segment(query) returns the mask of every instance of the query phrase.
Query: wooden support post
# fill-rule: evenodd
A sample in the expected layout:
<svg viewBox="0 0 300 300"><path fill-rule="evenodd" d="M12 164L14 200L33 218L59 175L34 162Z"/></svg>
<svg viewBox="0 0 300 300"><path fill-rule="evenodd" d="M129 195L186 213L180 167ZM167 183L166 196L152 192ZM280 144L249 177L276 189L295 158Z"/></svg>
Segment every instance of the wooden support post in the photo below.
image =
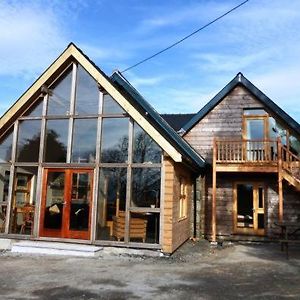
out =
<svg viewBox="0 0 300 300"><path fill-rule="evenodd" d="M213 145L213 155L212 174L212 242L215 243L216 241L216 155L217 151L216 146L216 141L214 138Z"/></svg>
<svg viewBox="0 0 300 300"><path fill-rule="evenodd" d="M283 193L282 174L282 147L281 142L279 137L277 141L278 160L278 194L279 202L278 217L278 221L281 222L283 221Z"/></svg>

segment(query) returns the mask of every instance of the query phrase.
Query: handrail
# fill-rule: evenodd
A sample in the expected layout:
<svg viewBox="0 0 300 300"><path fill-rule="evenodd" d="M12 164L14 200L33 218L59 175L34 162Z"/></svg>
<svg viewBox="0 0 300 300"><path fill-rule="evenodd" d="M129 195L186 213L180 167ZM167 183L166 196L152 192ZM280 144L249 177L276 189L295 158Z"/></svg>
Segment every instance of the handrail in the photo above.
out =
<svg viewBox="0 0 300 300"><path fill-rule="evenodd" d="M300 180L300 158L293 153L289 150L288 150L286 146L282 146L281 151L281 155L283 163L282 166L285 171L287 171L298 180Z"/></svg>
<svg viewBox="0 0 300 300"><path fill-rule="evenodd" d="M276 140L241 140L233 139L227 140L223 139L215 140L216 154L216 162L237 163L250 162L277 162L278 156L278 149Z"/></svg>

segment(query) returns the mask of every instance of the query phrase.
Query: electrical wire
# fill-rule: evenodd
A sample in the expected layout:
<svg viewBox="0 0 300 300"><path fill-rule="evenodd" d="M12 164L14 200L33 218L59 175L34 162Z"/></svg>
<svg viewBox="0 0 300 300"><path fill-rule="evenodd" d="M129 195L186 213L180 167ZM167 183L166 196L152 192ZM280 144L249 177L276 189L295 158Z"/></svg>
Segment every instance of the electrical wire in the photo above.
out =
<svg viewBox="0 0 300 300"><path fill-rule="evenodd" d="M211 21L195 31L179 40L167 47L148 57L129 67L120 72L121 74L128 71L128 70L132 69L157 56L181 43L192 36L206 28L224 17L237 9L245 4L251 0L247 0L245 1L244 1L238 5L229 10L220 16Z"/></svg>

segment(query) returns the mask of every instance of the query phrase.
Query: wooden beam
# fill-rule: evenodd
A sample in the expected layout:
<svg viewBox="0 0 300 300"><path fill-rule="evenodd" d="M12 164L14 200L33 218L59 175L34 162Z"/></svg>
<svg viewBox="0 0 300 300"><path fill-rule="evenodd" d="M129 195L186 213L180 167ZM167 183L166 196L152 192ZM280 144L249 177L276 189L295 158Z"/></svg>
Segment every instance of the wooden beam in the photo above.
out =
<svg viewBox="0 0 300 300"><path fill-rule="evenodd" d="M282 166L282 147L281 142L279 137L277 141L278 160L278 195L279 201L278 218L279 222L282 222L283 220L283 186L282 182L283 180L282 171L283 173Z"/></svg>
<svg viewBox="0 0 300 300"><path fill-rule="evenodd" d="M212 221L211 227L212 225L212 242L215 243L216 241L216 141L214 138L213 145L213 157L212 176L212 219L211 223Z"/></svg>
<svg viewBox="0 0 300 300"><path fill-rule="evenodd" d="M262 164L254 163L251 165L244 163L218 163L216 166L216 171L219 172L249 172L270 173L277 173L278 171L278 165L274 164L275 165L270 166L270 163Z"/></svg>

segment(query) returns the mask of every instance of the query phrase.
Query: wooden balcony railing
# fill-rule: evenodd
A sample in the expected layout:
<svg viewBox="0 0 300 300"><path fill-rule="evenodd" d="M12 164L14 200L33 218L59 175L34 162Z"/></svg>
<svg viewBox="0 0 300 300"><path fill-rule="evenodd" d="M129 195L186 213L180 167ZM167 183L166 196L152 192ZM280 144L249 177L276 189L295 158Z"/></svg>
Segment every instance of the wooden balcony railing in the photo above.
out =
<svg viewBox="0 0 300 300"><path fill-rule="evenodd" d="M277 162L278 156L278 148L277 141L271 140L216 140L215 143L216 151L215 149L217 163L243 163L272 162Z"/></svg>
<svg viewBox="0 0 300 300"><path fill-rule="evenodd" d="M287 149L286 145L281 147L281 151L282 163L283 169L287 170L288 172L298 180L300 180L300 158Z"/></svg>

